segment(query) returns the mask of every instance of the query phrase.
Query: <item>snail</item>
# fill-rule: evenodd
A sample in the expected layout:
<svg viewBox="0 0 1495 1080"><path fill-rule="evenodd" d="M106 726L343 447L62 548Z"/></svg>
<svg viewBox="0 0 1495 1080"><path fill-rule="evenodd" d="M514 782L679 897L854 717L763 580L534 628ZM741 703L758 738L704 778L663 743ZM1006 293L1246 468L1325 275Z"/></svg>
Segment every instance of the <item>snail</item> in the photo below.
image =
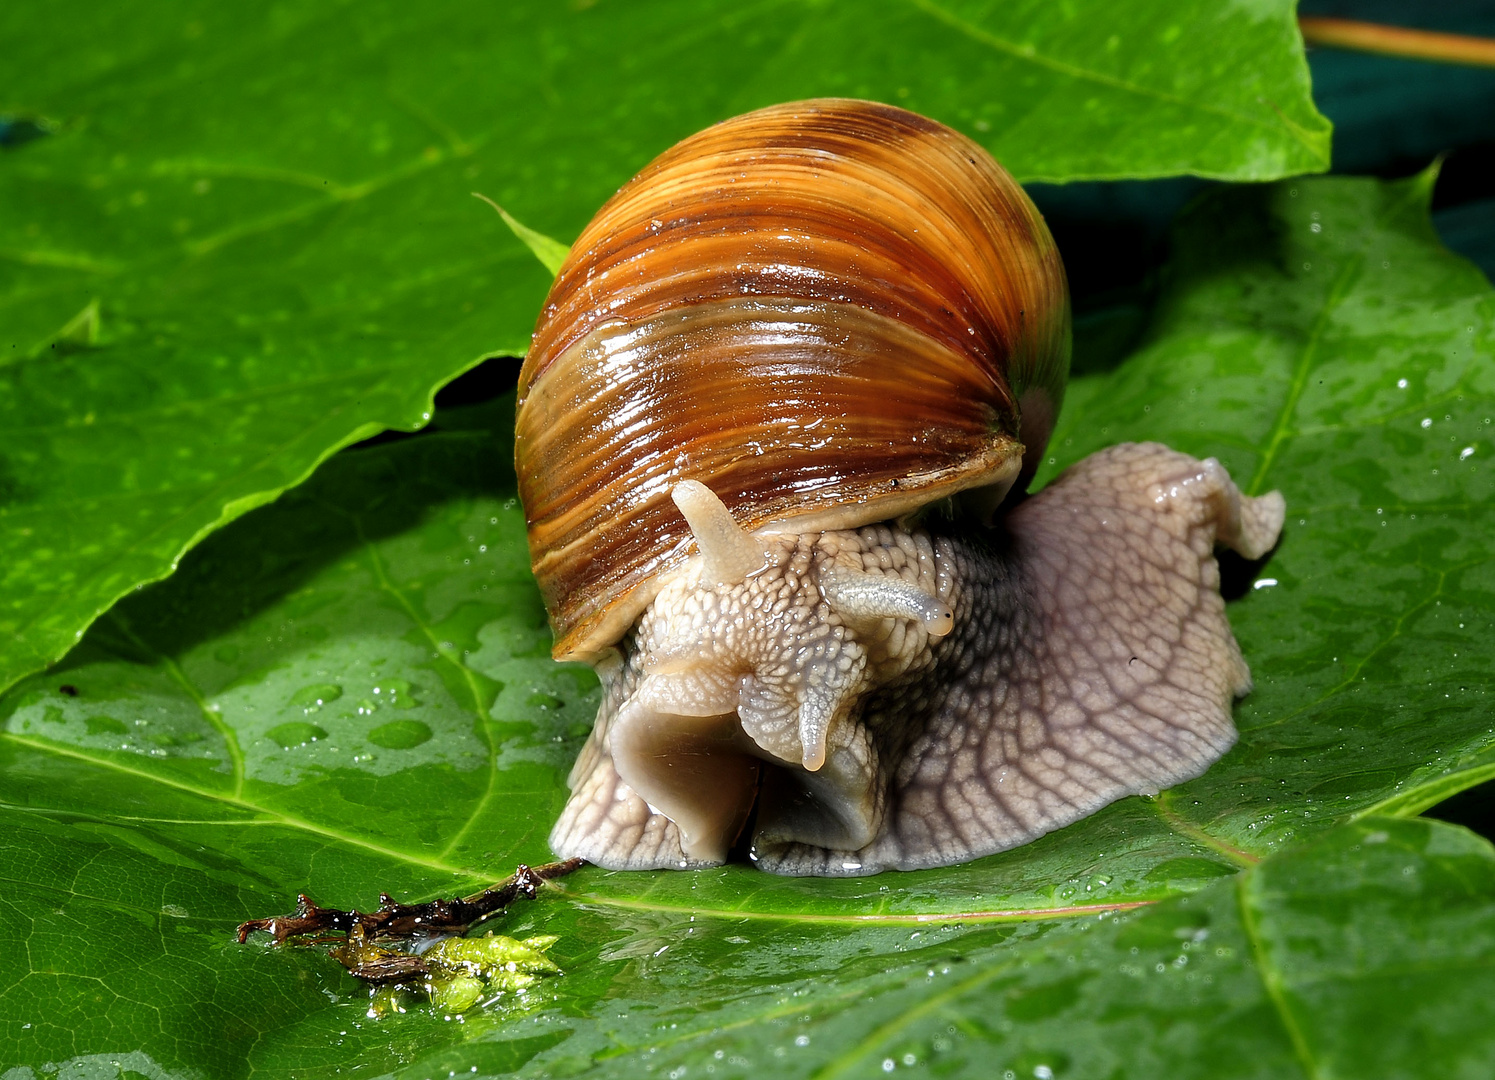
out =
<svg viewBox="0 0 1495 1080"><path fill-rule="evenodd" d="M520 375L515 454L534 570L555 632L555 658L592 662L604 687L597 721L569 776L570 797L550 837L556 853L616 869L712 866L741 851L760 868L784 874L843 875L951 864L1022 844L1130 794L1149 793L1200 775L1234 743L1231 702L1250 689L1250 675L1224 615L1215 544L1258 558L1274 547L1285 516L1282 495L1244 496L1221 467L1154 444L1119 445L1082 461L1035 495L1023 497L1057 417L1069 366L1070 314L1064 267L1041 216L1018 185L979 145L939 123L889 105L827 98L762 109L715 125L668 149L608 201L578 239L552 285Z"/></svg>

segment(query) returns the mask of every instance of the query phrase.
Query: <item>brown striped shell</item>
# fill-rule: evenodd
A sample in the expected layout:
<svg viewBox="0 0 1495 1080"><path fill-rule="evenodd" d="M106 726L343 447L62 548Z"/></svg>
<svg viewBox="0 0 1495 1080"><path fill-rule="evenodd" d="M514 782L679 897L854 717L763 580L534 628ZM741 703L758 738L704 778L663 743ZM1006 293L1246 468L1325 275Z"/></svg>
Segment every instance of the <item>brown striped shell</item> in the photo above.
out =
<svg viewBox="0 0 1495 1080"><path fill-rule="evenodd" d="M699 480L716 492L744 528L845 529L902 515L972 487L1004 492L1017 475L1026 443L1030 463L1043 448L1067 378L1070 334L1067 286L1060 258L1042 218L1016 182L977 144L939 123L891 106L827 98L767 108L714 125L667 150L610 199L575 242L550 291L520 377L515 456L534 569L555 629L557 659L589 659L617 641L657 592L660 581L692 554L691 533L669 494L679 480Z"/></svg>

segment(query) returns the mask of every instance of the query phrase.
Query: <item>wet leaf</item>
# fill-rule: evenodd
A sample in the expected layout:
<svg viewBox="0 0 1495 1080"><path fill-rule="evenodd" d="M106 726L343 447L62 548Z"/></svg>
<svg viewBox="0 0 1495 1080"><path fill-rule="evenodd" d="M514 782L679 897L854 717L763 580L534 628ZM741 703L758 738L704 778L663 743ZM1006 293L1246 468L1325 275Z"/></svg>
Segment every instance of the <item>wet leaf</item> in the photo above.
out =
<svg viewBox="0 0 1495 1080"><path fill-rule="evenodd" d="M1490 478L1495 292L1428 231L1425 179L1396 183L1305 179L1220 193L1182 221L1169 280L1142 348L1111 374L1077 380L1055 443L1051 470L1107 441L1153 437L1223 459L1245 484L1286 492L1291 524L1264 567L1226 569L1244 592L1229 608L1258 684L1236 711L1242 742L1204 777L1153 799L1130 798L1033 844L959 867L862 879L778 879L738 865L694 873L576 873L493 928L512 938L557 937L546 953L563 971L452 1022L419 1004L372 1020L368 992L316 950L232 944L238 921L290 909L295 892L347 907L465 892L549 856L544 840L598 698L590 670L551 664L508 459L509 402L442 413L421 437L338 454L306 484L203 542L173 578L119 604L59 666L0 697L0 871L9 883L0 913L0 1048L32 1067L129 1053L170 1073L330 1075L353 1059L374 1073L535 1072L835 1075L986 1068L1052 1077L1474 1075L1490 1057L1495 857L1486 843L1455 827L1405 818L1493 773L1486 640L1495 621ZM378 737L390 724L423 724L422 740Z"/></svg>
<svg viewBox="0 0 1495 1080"><path fill-rule="evenodd" d="M657 924L601 954L599 962L627 958L650 978L619 977L606 1008L621 1019L605 1028L572 1025L567 1041L540 1053L520 1075L537 1076L583 1071L589 1076L690 1075L829 1077L878 1075L1108 1078L1172 1076L1186 1078L1479 1076L1495 1055L1495 906L1495 849L1456 825L1370 816L1200 892L1130 912L1004 926L961 921L910 928L836 926L834 934L785 921ZM644 958L655 940L669 945L669 975ZM475 1047L435 1060L477 1060Z"/></svg>
<svg viewBox="0 0 1495 1080"><path fill-rule="evenodd" d="M550 276L507 226L468 194L478 189L512 212L551 260L619 184L666 146L713 121L765 104L825 93L873 97L924 111L975 135L1026 179L1197 174L1253 180L1328 167L1328 124L1314 109L1291 0L1259 0L1227 6L1196 0L858 5L657 1L622 4L304 3L277 9L170 0L149 10L95 4L9 5L0 14L6 45L0 92L6 111L0 169L0 304L0 688L59 658L115 599L166 575L202 537L298 483L333 452L385 428L418 429L429 417L433 391L487 353L522 353Z"/></svg>

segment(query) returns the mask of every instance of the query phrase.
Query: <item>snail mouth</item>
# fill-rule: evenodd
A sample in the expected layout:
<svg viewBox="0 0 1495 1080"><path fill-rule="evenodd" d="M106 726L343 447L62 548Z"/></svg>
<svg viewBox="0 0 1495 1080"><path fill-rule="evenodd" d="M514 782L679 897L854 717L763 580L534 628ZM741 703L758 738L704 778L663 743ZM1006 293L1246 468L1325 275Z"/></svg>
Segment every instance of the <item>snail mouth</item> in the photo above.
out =
<svg viewBox="0 0 1495 1080"><path fill-rule="evenodd" d="M655 810L677 824L685 856L696 861L723 862L740 835L751 814L760 783L760 763L735 714L692 716L625 709L612 732L613 761L621 779Z"/></svg>
<svg viewBox="0 0 1495 1080"><path fill-rule="evenodd" d="M753 858L798 843L844 851L860 849L872 840L876 826L873 795L861 756L832 753L816 772L772 755L747 734L737 711L701 716L659 712L633 702L621 709L610 731L614 764L620 778L657 812L672 820L680 831L682 852L692 861L722 863L737 846L751 821Z"/></svg>

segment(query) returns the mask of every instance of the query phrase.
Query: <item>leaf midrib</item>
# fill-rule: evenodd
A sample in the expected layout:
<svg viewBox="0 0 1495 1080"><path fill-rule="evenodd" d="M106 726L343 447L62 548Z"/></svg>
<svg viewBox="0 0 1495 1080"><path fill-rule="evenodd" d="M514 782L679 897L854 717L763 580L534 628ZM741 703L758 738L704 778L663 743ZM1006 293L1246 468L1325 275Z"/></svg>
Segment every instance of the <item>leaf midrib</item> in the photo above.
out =
<svg viewBox="0 0 1495 1080"><path fill-rule="evenodd" d="M1275 463L1278 452L1289 437L1294 434L1293 425L1298 405L1316 361L1320 343L1328 330L1333 313L1348 294L1351 287L1359 277L1364 261L1363 255L1354 255L1347 259L1332 283L1321 308L1299 353L1285 398L1279 411L1256 470L1244 490L1249 495L1260 495L1268 473Z"/></svg>
<svg viewBox="0 0 1495 1080"><path fill-rule="evenodd" d="M361 518L353 518L356 533L366 552L379 588L393 598L425 638L438 657L452 668L468 691L473 711L478 717L488 752L487 779L484 792L467 817L440 852L442 858L448 857L485 811L495 791L497 776L496 764L500 748L489 706L484 700L474 671L453 654L453 650L440 637L406 594L391 580L383 559L364 531Z"/></svg>
<svg viewBox="0 0 1495 1080"><path fill-rule="evenodd" d="M916 926L1037 921L1077 918L1134 910L1161 903L1161 898L1045 908L1019 908L900 914L896 913L841 914L699 907L609 896L574 890L564 882L552 881L547 883L550 887L578 904L595 904L623 910L685 916L707 917L728 922L774 922L801 925L886 926Z"/></svg>
<svg viewBox="0 0 1495 1080"><path fill-rule="evenodd" d="M116 771L205 799L259 815L262 823L274 824L301 831L327 840L372 852L387 858L445 875L463 875L476 880L484 880L485 876L479 872L416 856L341 832L304 819L262 806L246 798L205 790L194 785L132 767L122 762L78 751L58 744L5 731L0 736L34 750L58 755Z"/></svg>
<svg viewBox="0 0 1495 1080"><path fill-rule="evenodd" d="M1019 908L964 912L923 913L904 915L873 913L840 915L809 913L749 911L674 905L579 892L551 881L548 886L578 902L631 910L715 918L730 921L767 921L851 925L926 925L932 923L1026 921L1078 917L1148 906L1159 901L1146 900L1052 908ZM251 799L213 791L58 744L5 731L0 736L35 751L51 753L116 771L259 816L254 821L214 823L229 826L252 825L275 825L302 831L329 841L369 851L395 861L447 876L457 875L478 882L491 880L482 870L417 856L257 804Z"/></svg>
<svg viewBox="0 0 1495 1080"><path fill-rule="evenodd" d="M1236 896L1241 924L1249 945L1258 978L1308 1080L1320 1080L1321 1073L1313 1057L1302 1030L1288 1007L1281 975L1266 952L1266 947L1260 933L1250 895L1251 876L1243 875L1237 883Z"/></svg>
<svg viewBox="0 0 1495 1080"><path fill-rule="evenodd" d="M548 887L574 902L626 910L727 920L851 926L916 926L933 924L1044 921L1085 917L1152 906L1166 898L1040 908L1019 907L947 912L834 914L806 912L778 912L671 904L578 890L559 882L547 882ZM4 731L0 735L37 752L50 753L120 772L256 815L255 820L214 822L227 827L276 825L306 833L328 841L368 851L397 862L450 877L454 875L478 883L492 880L486 871L411 854L260 805L251 800L212 791L51 742ZM1405 801L1411 792L1404 792L1398 798ZM1397 816L1413 816L1403 811Z"/></svg>

